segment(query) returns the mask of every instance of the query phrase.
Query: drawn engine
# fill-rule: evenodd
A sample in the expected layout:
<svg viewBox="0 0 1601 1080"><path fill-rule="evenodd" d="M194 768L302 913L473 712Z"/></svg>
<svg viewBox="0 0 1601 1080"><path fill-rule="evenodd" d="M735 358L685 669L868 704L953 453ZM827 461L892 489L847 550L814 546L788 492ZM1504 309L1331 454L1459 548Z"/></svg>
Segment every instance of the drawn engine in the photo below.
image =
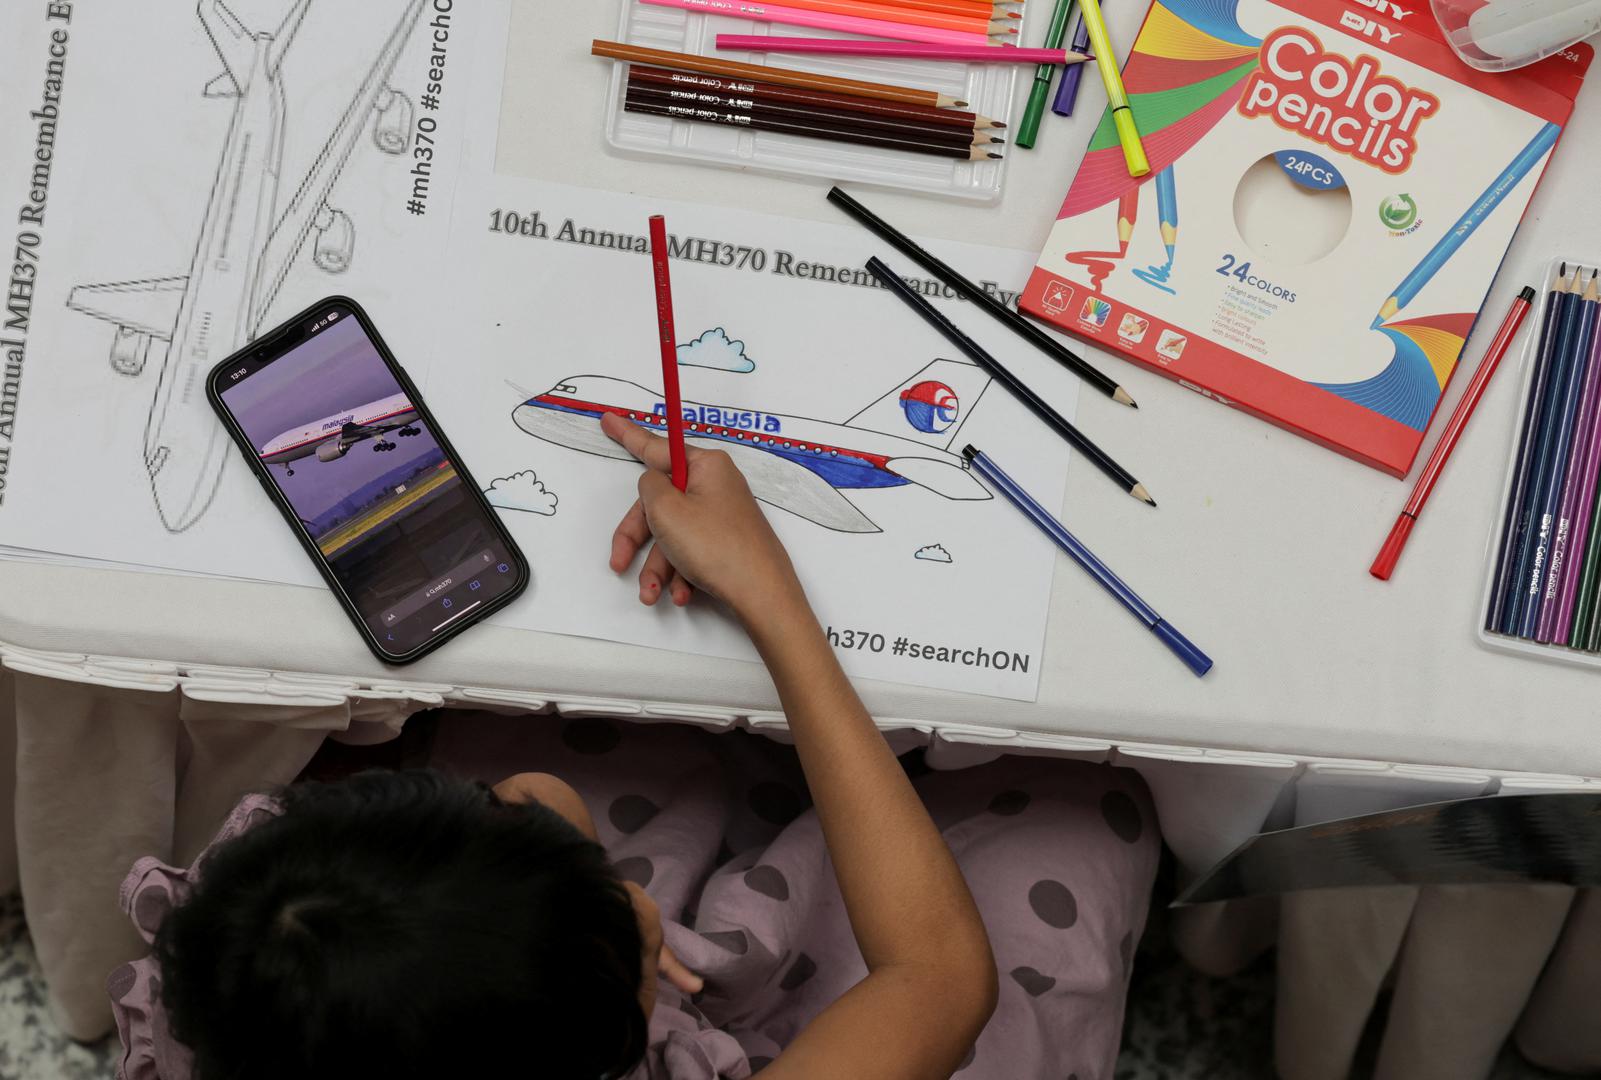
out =
<svg viewBox="0 0 1601 1080"><path fill-rule="evenodd" d="M373 139L378 149L386 154L398 155L404 152L411 137L415 114L413 105L405 94L391 89L377 110L373 128Z"/></svg>
<svg viewBox="0 0 1601 1080"><path fill-rule="evenodd" d="M315 223L318 233L314 248L314 261L318 268L328 273L342 273L349 269L352 261L355 238L353 223L344 211L325 206Z"/></svg>
<svg viewBox="0 0 1601 1080"><path fill-rule="evenodd" d="M348 453L350 445L340 440L331 440L318 446L316 452L316 456L320 462L327 463L340 459Z"/></svg>
<svg viewBox="0 0 1601 1080"><path fill-rule="evenodd" d="M110 350L110 360L112 368L119 374L131 377L141 375L147 361L151 340L151 335L135 329L119 325Z"/></svg>

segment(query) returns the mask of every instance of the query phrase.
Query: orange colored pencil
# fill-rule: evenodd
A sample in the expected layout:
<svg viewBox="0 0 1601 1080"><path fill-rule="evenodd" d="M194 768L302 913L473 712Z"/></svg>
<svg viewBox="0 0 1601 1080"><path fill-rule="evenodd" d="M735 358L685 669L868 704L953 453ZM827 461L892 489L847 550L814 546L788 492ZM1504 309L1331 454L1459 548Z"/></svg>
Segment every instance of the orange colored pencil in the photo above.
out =
<svg viewBox="0 0 1601 1080"><path fill-rule="evenodd" d="M875 0L890 6L935 11L951 14L976 16L983 18L1021 18L1021 13L1014 10L1012 3L989 3L978 0Z"/></svg>
<svg viewBox="0 0 1601 1080"><path fill-rule="evenodd" d="M1011 20L993 19L980 15L963 14L959 15L882 3L875 0L786 0L787 6L826 13L871 18L892 22L965 32L1007 36L1017 34L1017 29Z"/></svg>

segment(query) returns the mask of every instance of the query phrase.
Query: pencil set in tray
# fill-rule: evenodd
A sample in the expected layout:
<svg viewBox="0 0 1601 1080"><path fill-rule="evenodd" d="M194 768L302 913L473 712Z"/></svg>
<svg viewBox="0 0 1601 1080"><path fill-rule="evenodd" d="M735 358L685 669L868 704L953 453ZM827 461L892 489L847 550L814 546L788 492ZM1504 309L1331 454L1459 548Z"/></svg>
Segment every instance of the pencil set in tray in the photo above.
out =
<svg viewBox="0 0 1601 1080"><path fill-rule="evenodd" d="M1519 426L1514 440L1498 526L1491 536L1480 638L1492 647L1601 667L1601 259L1559 258L1548 264L1543 293L1526 342Z"/></svg>
<svg viewBox="0 0 1601 1080"><path fill-rule="evenodd" d="M1005 130L1017 65L810 55L770 62L764 53L719 52L717 33L788 32L795 23L755 21L719 13L717 0L625 0L617 43L595 42L594 53L621 61L613 73L607 121L607 142L619 152L858 182L981 201L998 199L1004 175ZM883 19L915 40L926 31L949 35L959 31L928 25L941 20L978 41L1008 40L1021 24L1021 0L803 0L807 7L781 17L824 31L859 11Z"/></svg>

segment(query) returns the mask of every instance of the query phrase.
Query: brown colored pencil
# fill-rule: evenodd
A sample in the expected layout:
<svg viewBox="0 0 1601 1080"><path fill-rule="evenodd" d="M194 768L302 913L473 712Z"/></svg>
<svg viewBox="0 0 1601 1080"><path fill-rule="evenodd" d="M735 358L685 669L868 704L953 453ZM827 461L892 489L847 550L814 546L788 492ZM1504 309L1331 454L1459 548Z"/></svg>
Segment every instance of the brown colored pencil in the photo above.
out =
<svg viewBox="0 0 1601 1080"><path fill-rule="evenodd" d="M596 39L592 43L592 54L617 60L675 68L740 79L760 80L769 83L891 101L945 108L964 108L968 103L938 92L844 78L651 48Z"/></svg>
<svg viewBox="0 0 1601 1080"><path fill-rule="evenodd" d="M964 111L946 110L785 86L750 80L738 80L692 72L678 71L632 64L629 74L630 81L666 88L677 88L750 98L757 101L847 112L915 125L939 126L970 133L1004 128L1005 124Z"/></svg>
<svg viewBox="0 0 1601 1080"><path fill-rule="evenodd" d="M875 133L891 138L970 149L977 145L992 145L1004 141L985 133L981 135L972 130L887 119L809 105L759 100L753 98L684 87L663 86L640 80L635 68L628 82L628 99L742 114L808 125L822 129Z"/></svg>
<svg viewBox="0 0 1601 1080"><path fill-rule="evenodd" d="M1001 155L983 147L954 146L892 137L855 130L825 128L810 124L745 113L674 105L630 94L624 103L627 112L738 127L754 130L796 135L839 142L887 148L963 160L998 159Z"/></svg>

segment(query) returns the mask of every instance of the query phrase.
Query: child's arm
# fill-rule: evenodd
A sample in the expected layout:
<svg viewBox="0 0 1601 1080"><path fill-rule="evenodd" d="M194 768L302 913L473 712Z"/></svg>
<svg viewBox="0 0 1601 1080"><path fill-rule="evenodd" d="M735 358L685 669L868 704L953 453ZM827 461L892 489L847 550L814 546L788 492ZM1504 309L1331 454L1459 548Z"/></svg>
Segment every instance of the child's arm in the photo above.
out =
<svg viewBox="0 0 1601 1080"><path fill-rule="evenodd" d="M802 1031L763 1077L865 1076L907 1079L949 1075L959 1064L993 1011L997 991L994 962L982 922L955 861L836 660L782 547L732 462L723 453L690 451L688 492L672 488L666 442L615 416L605 417L604 430L648 466L639 481L640 499L624 518L613 541L612 568L623 572L646 542L655 539L640 576L641 600L652 604L666 584L676 602L688 602L688 582L723 599L745 626L774 679L814 799L851 924L870 974Z"/></svg>

